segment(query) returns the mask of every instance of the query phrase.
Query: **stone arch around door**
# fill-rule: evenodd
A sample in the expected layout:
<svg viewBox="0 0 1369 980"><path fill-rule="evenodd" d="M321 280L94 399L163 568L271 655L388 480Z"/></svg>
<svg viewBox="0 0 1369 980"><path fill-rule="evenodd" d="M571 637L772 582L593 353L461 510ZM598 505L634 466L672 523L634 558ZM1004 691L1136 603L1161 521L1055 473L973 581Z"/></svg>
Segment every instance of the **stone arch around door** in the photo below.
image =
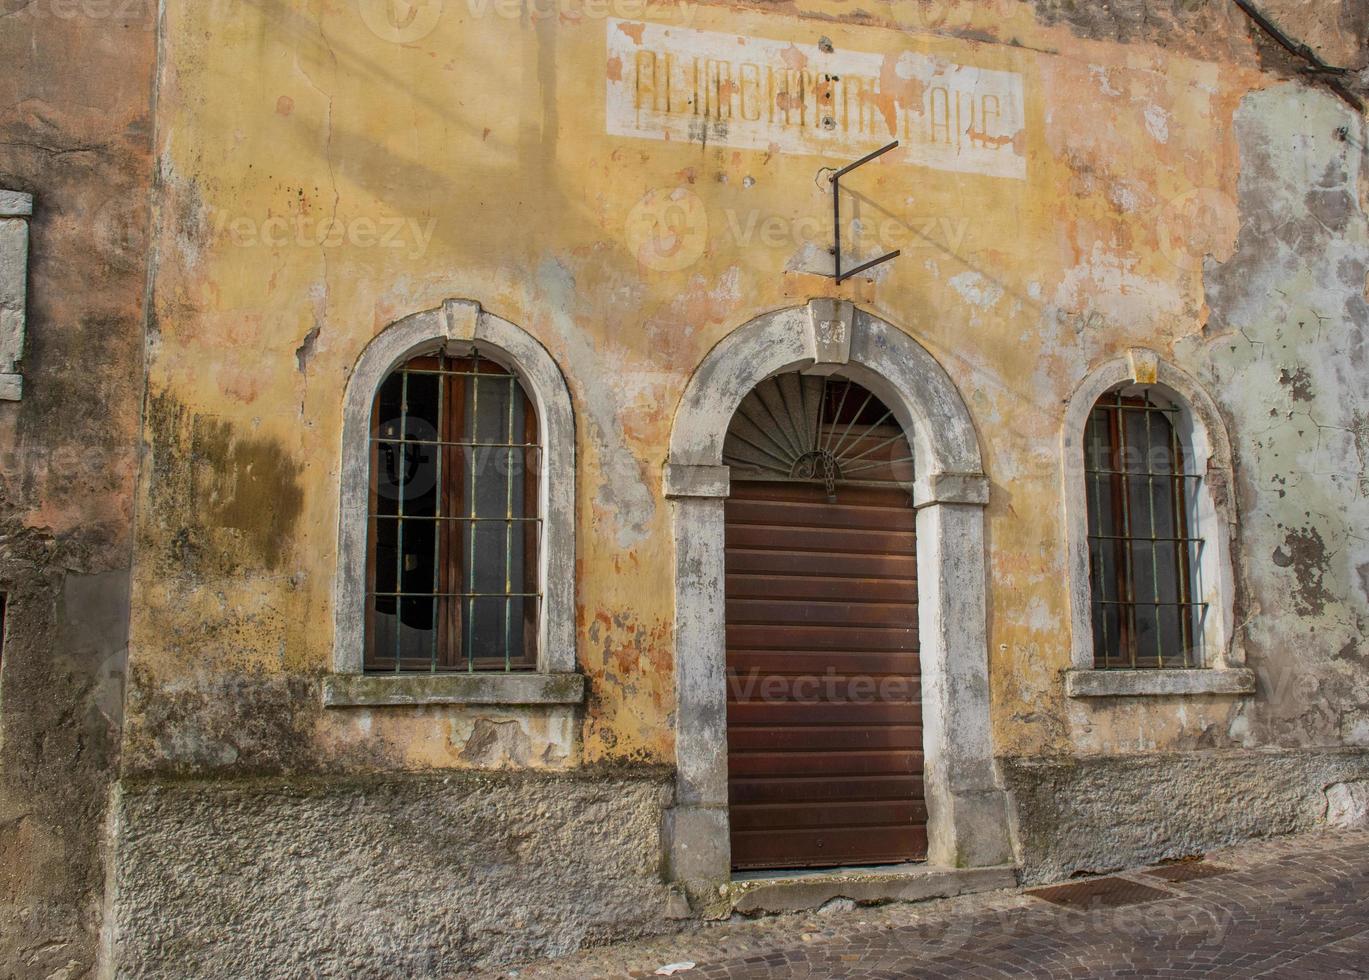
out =
<svg viewBox="0 0 1369 980"><path fill-rule="evenodd" d="M995 770L990 726L985 593L984 510L989 495L976 435L966 406L948 375L928 352L898 328L841 300L813 299L808 304L761 315L727 336L709 353L688 384L676 414L664 476L665 494L672 502L675 549L676 750L677 794L665 826L671 878L698 890L730 880L724 616L724 501L729 492L729 473L721 458L728 425L744 396L761 381L785 371L840 372L871 391L893 411L912 443L917 475L913 493L918 543L918 587L929 864L948 867L988 867L1012 862L1006 797Z"/></svg>

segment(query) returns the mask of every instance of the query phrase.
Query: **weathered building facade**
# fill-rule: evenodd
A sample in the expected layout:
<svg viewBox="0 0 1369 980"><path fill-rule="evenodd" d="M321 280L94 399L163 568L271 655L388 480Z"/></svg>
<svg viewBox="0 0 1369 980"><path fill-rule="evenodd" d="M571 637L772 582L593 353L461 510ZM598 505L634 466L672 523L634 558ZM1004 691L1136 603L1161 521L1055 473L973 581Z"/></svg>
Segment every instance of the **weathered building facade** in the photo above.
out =
<svg viewBox="0 0 1369 980"><path fill-rule="evenodd" d="M228 0L114 12L37 0L2 16L6 106L0 118L0 386L4 652L0 664L0 976L430 975L660 929L681 918L785 906L744 876L769 868L912 862L900 895L944 893L1192 853L1221 842L1304 829L1362 802L1369 771L1369 476L1369 227L1363 96L1369 14L1361 3L1266 0L1261 11L1308 50L1286 52L1235 3L921 2L722 3ZM836 281L833 171L897 140L898 146L841 177L842 270L901 254ZM1353 71L1307 74L1308 57Z"/></svg>
<svg viewBox="0 0 1369 980"><path fill-rule="evenodd" d="M147 5L106 4L96 18L83 6L2 2L0 13L0 621L0 977L86 976L96 958L110 848L105 822L118 765L126 655L149 257L147 236L154 171L152 111L156 57L155 9Z"/></svg>

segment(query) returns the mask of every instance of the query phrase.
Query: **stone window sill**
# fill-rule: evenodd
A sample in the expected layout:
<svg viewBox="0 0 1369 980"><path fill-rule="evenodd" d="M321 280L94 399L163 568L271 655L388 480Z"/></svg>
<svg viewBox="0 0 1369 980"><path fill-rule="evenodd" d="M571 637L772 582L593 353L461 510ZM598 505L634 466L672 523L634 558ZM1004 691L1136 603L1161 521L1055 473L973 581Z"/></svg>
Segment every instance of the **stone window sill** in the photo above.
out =
<svg viewBox="0 0 1369 980"><path fill-rule="evenodd" d="M585 691L584 675L577 673L462 673L458 674L338 674L327 677L323 683L323 703L327 707L458 705L571 705L583 702Z"/></svg>
<svg viewBox="0 0 1369 980"><path fill-rule="evenodd" d="M1255 675L1249 668L1209 668L1203 669L1081 670L1066 671L1066 695L1075 698L1133 696L1174 696L1208 694L1241 695L1254 693L1256 689Z"/></svg>

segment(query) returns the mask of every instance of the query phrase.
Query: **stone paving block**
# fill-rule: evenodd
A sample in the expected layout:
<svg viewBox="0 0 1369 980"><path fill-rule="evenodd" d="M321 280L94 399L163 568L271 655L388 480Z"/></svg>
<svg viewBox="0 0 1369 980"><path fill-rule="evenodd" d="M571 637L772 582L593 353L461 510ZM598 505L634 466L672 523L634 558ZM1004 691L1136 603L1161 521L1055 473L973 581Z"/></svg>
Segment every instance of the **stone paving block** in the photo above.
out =
<svg viewBox="0 0 1369 980"><path fill-rule="evenodd" d="M1213 852L1200 862L1139 870L1132 877L1166 882L1160 896L1140 905L1077 908L1048 904L1013 890L911 905L898 904L821 916L788 915L699 927L681 935L580 953L559 961L544 961L488 976L516 976L521 979L651 976L658 965L683 959L695 960L697 968L677 975L684 980L747 980L775 977L876 978L999 977L1317 977L1369 975L1369 833L1340 832L1281 839Z"/></svg>

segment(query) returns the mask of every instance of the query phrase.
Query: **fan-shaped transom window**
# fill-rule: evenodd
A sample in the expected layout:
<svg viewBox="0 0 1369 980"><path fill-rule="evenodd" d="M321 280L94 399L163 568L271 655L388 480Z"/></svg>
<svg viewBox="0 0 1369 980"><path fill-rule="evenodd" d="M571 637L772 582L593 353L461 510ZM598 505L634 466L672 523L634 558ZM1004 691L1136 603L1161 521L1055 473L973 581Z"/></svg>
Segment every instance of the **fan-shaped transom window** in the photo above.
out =
<svg viewBox="0 0 1369 980"><path fill-rule="evenodd" d="M371 422L365 669L369 671L462 671L535 669L537 659L540 517L538 510L539 433L535 411L516 374L471 350L453 357L445 351L409 359L387 376L375 397Z"/></svg>
<svg viewBox="0 0 1369 980"><path fill-rule="evenodd" d="M734 480L789 480L816 481L825 484L829 500L835 500L840 485L911 485L914 478L913 455L907 439L894 413L874 394L857 383L840 376L811 376L794 372L775 376L758 384L741 403L727 432L723 456Z"/></svg>
<svg viewBox="0 0 1369 980"><path fill-rule="evenodd" d="M1202 476L1192 471L1184 433L1188 428L1181 408L1148 386L1133 385L1108 391L1093 407L1085 434L1085 472L1095 668L1178 668L1202 666L1201 643L1207 606L1197 575L1203 559L1204 540L1194 532L1199 524L1192 507Z"/></svg>

